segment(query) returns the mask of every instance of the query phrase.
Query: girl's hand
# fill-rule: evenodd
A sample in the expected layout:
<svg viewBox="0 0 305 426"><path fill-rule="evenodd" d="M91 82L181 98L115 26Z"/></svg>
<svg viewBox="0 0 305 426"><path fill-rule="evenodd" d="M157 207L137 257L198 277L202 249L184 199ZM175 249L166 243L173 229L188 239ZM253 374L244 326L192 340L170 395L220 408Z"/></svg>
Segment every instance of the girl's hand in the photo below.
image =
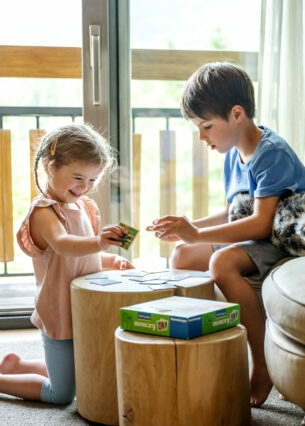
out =
<svg viewBox="0 0 305 426"><path fill-rule="evenodd" d="M107 225L102 228L100 236L100 248L103 250L107 249L110 245L112 245L120 247L122 244L121 238L128 233L126 229L118 225Z"/></svg>
<svg viewBox="0 0 305 426"><path fill-rule="evenodd" d="M146 228L147 229L155 232L156 236L163 241L170 242L181 240L188 243L192 243L196 242L198 234L198 228L191 223L186 217L174 216L164 216L164 217L154 220L153 225Z"/></svg>
<svg viewBox="0 0 305 426"><path fill-rule="evenodd" d="M118 255L114 257L113 262L112 269L118 270L133 269L135 268L127 259L121 256Z"/></svg>

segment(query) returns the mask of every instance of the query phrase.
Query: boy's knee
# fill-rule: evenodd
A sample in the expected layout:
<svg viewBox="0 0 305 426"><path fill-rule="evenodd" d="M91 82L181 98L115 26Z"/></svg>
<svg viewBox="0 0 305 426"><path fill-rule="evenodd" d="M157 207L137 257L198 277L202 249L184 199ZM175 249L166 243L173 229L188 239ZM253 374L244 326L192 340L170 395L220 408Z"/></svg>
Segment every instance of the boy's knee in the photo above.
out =
<svg viewBox="0 0 305 426"><path fill-rule="evenodd" d="M170 260L170 264L172 268L177 269L181 269L185 268L185 245L183 244L179 244L181 245L177 245L174 249Z"/></svg>
<svg viewBox="0 0 305 426"><path fill-rule="evenodd" d="M211 257L209 263L209 270L213 279L216 280L216 277L218 268L219 260L218 262L219 256L219 252L214 252Z"/></svg>
<svg viewBox="0 0 305 426"><path fill-rule="evenodd" d="M213 279L217 282L219 280L220 280L223 275L227 276L228 273L231 266L230 260L230 256L228 256L228 252L220 250L213 253L210 259L209 266L209 270Z"/></svg>

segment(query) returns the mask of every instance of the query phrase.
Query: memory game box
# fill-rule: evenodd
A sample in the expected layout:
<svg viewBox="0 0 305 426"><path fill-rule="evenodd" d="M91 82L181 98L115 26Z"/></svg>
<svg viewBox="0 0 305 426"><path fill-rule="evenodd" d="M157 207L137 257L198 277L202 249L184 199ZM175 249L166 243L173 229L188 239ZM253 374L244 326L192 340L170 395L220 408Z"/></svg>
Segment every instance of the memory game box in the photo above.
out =
<svg viewBox="0 0 305 426"><path fill-rule="evenodd" d="M185 339L189 339L235 326L239 324L240 320L240 308L238 304L216 301L176 296L164 298L120 308L120 327L125 330L137 332Z"/></svg>

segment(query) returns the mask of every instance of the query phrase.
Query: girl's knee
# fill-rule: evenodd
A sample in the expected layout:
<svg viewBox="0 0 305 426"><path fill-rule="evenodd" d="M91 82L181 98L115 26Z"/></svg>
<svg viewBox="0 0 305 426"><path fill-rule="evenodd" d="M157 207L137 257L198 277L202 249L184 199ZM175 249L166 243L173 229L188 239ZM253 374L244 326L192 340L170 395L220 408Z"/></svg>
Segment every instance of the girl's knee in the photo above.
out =
<svg viewBox="0 0 305 426"><path fill-rule="evenodd" d="M75 391L75 386L71 386L66 388L62 388L59 390L55 391L52 389L50 381L46 379L42 386L41 393L41 401L44 402L59 405L66 405L70 404L74 400L76 392Z"/></svg>

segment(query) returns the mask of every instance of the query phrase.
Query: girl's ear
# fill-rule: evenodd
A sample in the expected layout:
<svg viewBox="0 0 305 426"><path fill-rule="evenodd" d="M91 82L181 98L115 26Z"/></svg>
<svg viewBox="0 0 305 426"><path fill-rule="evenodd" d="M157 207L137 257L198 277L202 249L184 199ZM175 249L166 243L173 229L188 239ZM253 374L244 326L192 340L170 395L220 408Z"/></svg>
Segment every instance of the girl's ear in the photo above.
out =
<svg viewBox="0 0 305 426"><path fill-rule="evenodd" d="M43 165L44 170L47 175L50 176L53 174L53 166L51 161L47 158L45 159L44 159L42 163Z"/></svg>
<svg viewBox="0 0 305 426"><path fill-rule="evenodd" d="M48 173L49 159L45 158L42 162L43 167L45 172Z"/></svg>

